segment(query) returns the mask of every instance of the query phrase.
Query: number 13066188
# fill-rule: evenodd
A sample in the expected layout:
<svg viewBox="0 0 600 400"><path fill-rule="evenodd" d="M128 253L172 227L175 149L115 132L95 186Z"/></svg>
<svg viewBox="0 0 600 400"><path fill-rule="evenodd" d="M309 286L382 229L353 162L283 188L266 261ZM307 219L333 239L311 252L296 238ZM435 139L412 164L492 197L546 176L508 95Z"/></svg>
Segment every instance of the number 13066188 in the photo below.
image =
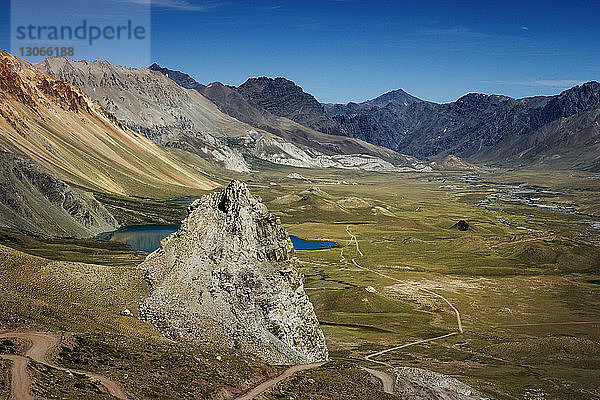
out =
<svg viewBox="0 0 600 400"><path fill-rule="evenodd" d="M44 57L51 56L74 56L74 47L47 47L20 47L19 50L21 56L40 56Z"/></svg>

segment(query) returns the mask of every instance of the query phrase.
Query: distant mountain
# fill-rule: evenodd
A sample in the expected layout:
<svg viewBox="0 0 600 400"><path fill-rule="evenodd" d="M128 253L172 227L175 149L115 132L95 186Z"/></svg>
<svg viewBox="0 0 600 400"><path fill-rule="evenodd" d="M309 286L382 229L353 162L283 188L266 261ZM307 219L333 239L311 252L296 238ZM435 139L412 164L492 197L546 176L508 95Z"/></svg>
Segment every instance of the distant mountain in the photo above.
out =
<svg viewBox="0 0 600 400"><path fill-rule="evenodd" d="M223 85L219 82L213 82L206 86L195 81L189 75L153 64L150 69L160 72L174 81L182 87L193 88L215 103L221 111L239 120L292 141L306 145L311 142L310 137L315 135L315 130L322 133L322 129L314 129L305 123L308 119L317 121L322 118L335 126L316 99L305 93L292 82L281 78L274 79L266 78L252 78L239 87ZM337 149L330 146L329 150L335 153L356 152L361 151L359 142L350 147L349 142ZM299 118L298 103L305 103L304 109L312 110L309 117ZM286 90L271 91L267 96L267 92L273 87L267 88L270 83L276 82L281 87L286 86ZM280 94L294 92L284 101ZM330 142L334 141L343 142L343 138L330 138ZM319 150L328 151L327 147L319 146ZM289 101L290 97L301 99L297 101ZM311 140L313 144L319 145L320 141Z"/></svg>
<svg viewBox="0 0 600 400"><path fill-rule="evenodd" d="M275 115L288 118L303 125L324 133L338 135L342 133L339 124L332 119L325 111L324 107L311 95L307 93L293 82L284 78L274 78L261 77L259 78L251 78L237 88L238 92L252 103L257 105Z"/></svg>
<svg viewBox="0 0 600 400"><path fill-rule="evenodd" d="M161 68L158 64L154 63L148 68L151 70L160 72L167 77L171 79L181 86L187 89L194 89L200 91L206 87L206 86L196 81L191 77L187 74L183 73L179 71L170 70L165 68Z"/></svg>
<svg viewBox="0 0 600 400"><path fill-rule="evenodd" d="M355 112L359 110L369 109L375 107L384 107L390 104L402 106L407 106L416 103L423 102L423 100L409 94L400 88L383 94L374 99L358 103L351 102L346 104L337 104L331 103L323 104L325 111L329 114L335 115L351 109Z"/></svg>
<svg viewBox="0 0 600 400"><path fill-rule="evenodd" d="M583 85L575 87L555 96L514 99L504 96L471 93L462 97L455 102L446 104L419 102L407 105L389 103L385 106L366 108L351 104L344 106L327 107L328 112L344 129L349 135L414 156L440 158L452 154L465 158L474 157L515 136L526 135L558 119L572 116L600 104L600 83L590 82Z"/></svg>
<svg viewBox="0 0 600 400"><path fill-rule="evenodd" d="M422 102L422 100L416 97L409 94L402 89L398 89L386 93L374 99L366 101L359 104L365 106L373 106L382 107L386 106L391 103L391 104L402 105L406 106L415 103Z"/></svg>
<svg viewBox="0 0 600 400"><path fill-rule="evenodd" d="M0 52L0 150L13 154L18 157L31 159L38 163L45 173L50 173L73 186L93 191L142 196L151 194L155 196L188 194L192 191L212 189L217 186L200 171L123 125L109 112L80 89L45 73L32 65L5 52Z"/></svg>
<svg viewBox="0 0 600 400"><path fill-rule="evenodd" d="M205 86L193 80L189 75L153 64L150 68L163 74L182 86L192 88L216 104L219 110L258 129L271 133L285 140L289 145L282 146L269 139L260 143L255 154L274 162L295 165L321 167L393 169L402 168L422 168L426 165L415 158L402 155L384 148L345 136L327 134L304 125L297 121L317 121L317 125L335 124L325 113L322 105L292 82L281 78L276 79L264 78L250 79L238 88L215 82ZM314 154L315 150L323 155Z"/></svg>
<svg viewBox="0 0 600 400"><path fill-rule="evenodd" d="M477 154L472 158L476 161L502 165L545 167L558 167L568 169L580 169L594 171L600 171L600 104L566 118L559 118L526 135L514 135L504 139L487 151Z"/></svg>

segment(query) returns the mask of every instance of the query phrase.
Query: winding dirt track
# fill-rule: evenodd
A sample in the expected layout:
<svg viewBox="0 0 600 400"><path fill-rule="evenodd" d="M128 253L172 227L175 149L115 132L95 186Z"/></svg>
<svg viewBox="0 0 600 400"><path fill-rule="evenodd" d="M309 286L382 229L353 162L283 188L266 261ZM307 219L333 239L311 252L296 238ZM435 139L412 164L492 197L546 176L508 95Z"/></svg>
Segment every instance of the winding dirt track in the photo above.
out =
<svg viewBox="0 0 600 400"><path fill-rule="evenodd" d="M385 350L370 354L364 357L367 360L379 364L387 366L391 366L388 364L380 361L374 360L372 358L392 351L419 344L426 343L442 339L456 335L460 333L464 333L460 314L457 308L445 297L426 288L421 287L420 290L440 298L448 304L455 313L457 321L457 325L458 331L432 338L417 341L390 348ZM398 279L374 270L361 266L352 258L352 263L357 267L399 283L405 283ZM357 238L350 230L350 225L346 225L346 231L351 237L348 245L355 243L357 251L357 253L363 256L363 254L360 250Z"/></svg>
<svg viewBox="0 0 600 400"><path fill-rule="evenodd" d="M295 374L295 373L310 369L316 368L324 364L324 362L310 364L296 365L291 367L287 369L281 374L260 384L245 394L238 397L234 400L249 400L253 399L272 388L280 382L287 378L288 378Z"/></svg>
<svg viewBox="0 0 600 400"><path fill-rule="evenodd" d="M9 332L5 333L0 333L0 338L19 338L27 341L32 344L27 350L25 356L4 355L0 355L0 357L12 361L11 395L13 399L24 400L34 399L30 392L31 380L27 372L26 367L30 359L48 366L65 372L85 375L93 381L100 383L112 396L123 400L127 400L128 396L122 385L103 376L89 372L74 370L70 370L53 364L48 358L48 353L59 345L60 340L56 335L46 332Z"/></svg>
<svg viewBox="0 0 600 400"><path fill-rule="evenodd" d="M395 380L390 375L383 371L362 367L362 369L378 379L382 382L384 392L390 394L396 394L394 390L395 384Z"/></svg>
<svg viewBox="0 0 600 400"><path fill-rule="evenodd" d="M0 355L0 358L11 361L12 362L11 375L11 398L21 400L34 400L34 397L30 393L31 381L26 369L29 359L25 357L16 355Z"/></svg>

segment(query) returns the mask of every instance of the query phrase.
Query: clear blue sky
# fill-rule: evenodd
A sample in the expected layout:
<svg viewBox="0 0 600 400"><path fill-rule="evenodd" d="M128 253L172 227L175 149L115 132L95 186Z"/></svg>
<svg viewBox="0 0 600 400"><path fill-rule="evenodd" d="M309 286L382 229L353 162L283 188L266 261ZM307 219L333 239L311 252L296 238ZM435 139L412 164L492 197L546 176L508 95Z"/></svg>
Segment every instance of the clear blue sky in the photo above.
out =
<svg viewBox="0 0 600 400"><path fill-rule="evenodd" d="M152 7L151 36L152 61L167 67L184 71L203 83L215 81L236 85L253 76L283 76L294 81L323 102L361 101L400 87L420 98L440 102L452 101L469 92L497 93L517 97L555 94L579 82L600 79L600 1L375 1L349 0L287 1L265 0L253 1L155 0ZM5 49L8 33L3 33L0 45ZM148 0L111 0L146 4Z"/></svg>

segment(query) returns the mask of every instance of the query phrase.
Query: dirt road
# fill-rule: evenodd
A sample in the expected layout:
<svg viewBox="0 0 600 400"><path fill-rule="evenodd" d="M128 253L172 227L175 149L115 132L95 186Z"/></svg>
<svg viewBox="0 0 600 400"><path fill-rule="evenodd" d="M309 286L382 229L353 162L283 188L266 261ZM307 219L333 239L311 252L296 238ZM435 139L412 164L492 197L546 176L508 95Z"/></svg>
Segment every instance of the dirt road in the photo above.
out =
<svg viewBox="0 0 600 400"><path fill-rule="evenodd" d="M363 367L361 368L381 381L383 385L383 392L390 394L396 394L394 390L395 382L394 378L385 372L369 368Z"/></svg>
<svg viewBox="0 0 600 400"><path fill-rule="evenodd" d="M374 360L372 358L392 351L419 344L426 343L442 339L456 335L460 333L464 333L460 312L448 299L441 295L426 288L422 287L420 289L427 293L440 298L448 304L455 313L457 321L458 332L454 332L436 337L417 341L390 348L385 350L370 354L365 357L366 360L387 366L391 366L388 364L380 361ZM355 259L352 260L353 265L361 269L399 283L404 284L404 282L388 275L365 267L357 263ZM350 230L350 226L346 225L346 231L351 237L348 246L355 242L357 252L361 257L363 254L360 250L357 238Z"/></svg>
<svg viewBox="0 0 600 400"><path fill-rule="evenodd" d="M287 369L280 375L264 382L254 388L245 394L236 398L236 400L248 400L253 399L272 388L280 382L290 377L296 373L306 370L316 368L324 364L324 362L317 363L300 365L293 366Z"/></svg>
<svg viewBox="0 0 600 400"><path fill-rule="evenodd" d="M29 359L25 357L16 355L0 355L0 358L11 361L12 365L11 372L11 399L28 400L33 400L34 398L30 392L31 381L26 368Z"/></svg>
<svg viewBox="0 0 600 400"><path fill-rule="evenodd" d="M113 396L123 400L128 399L128 395L120 384L105 377L94 373L75 370L70 370L53 364L48 358L48 354L59 345L60 341L59 337L52 333L46 332L8 332L4 333L0 333L0 338L19 338L25 340L31 344L24 356L0 355L0 357L12 361L11 396L15 399L33 399L30 392L31 381L26 369L26 366L30 359L48 366L62 371L86 375L93 381L97 381Z"/></svg>

